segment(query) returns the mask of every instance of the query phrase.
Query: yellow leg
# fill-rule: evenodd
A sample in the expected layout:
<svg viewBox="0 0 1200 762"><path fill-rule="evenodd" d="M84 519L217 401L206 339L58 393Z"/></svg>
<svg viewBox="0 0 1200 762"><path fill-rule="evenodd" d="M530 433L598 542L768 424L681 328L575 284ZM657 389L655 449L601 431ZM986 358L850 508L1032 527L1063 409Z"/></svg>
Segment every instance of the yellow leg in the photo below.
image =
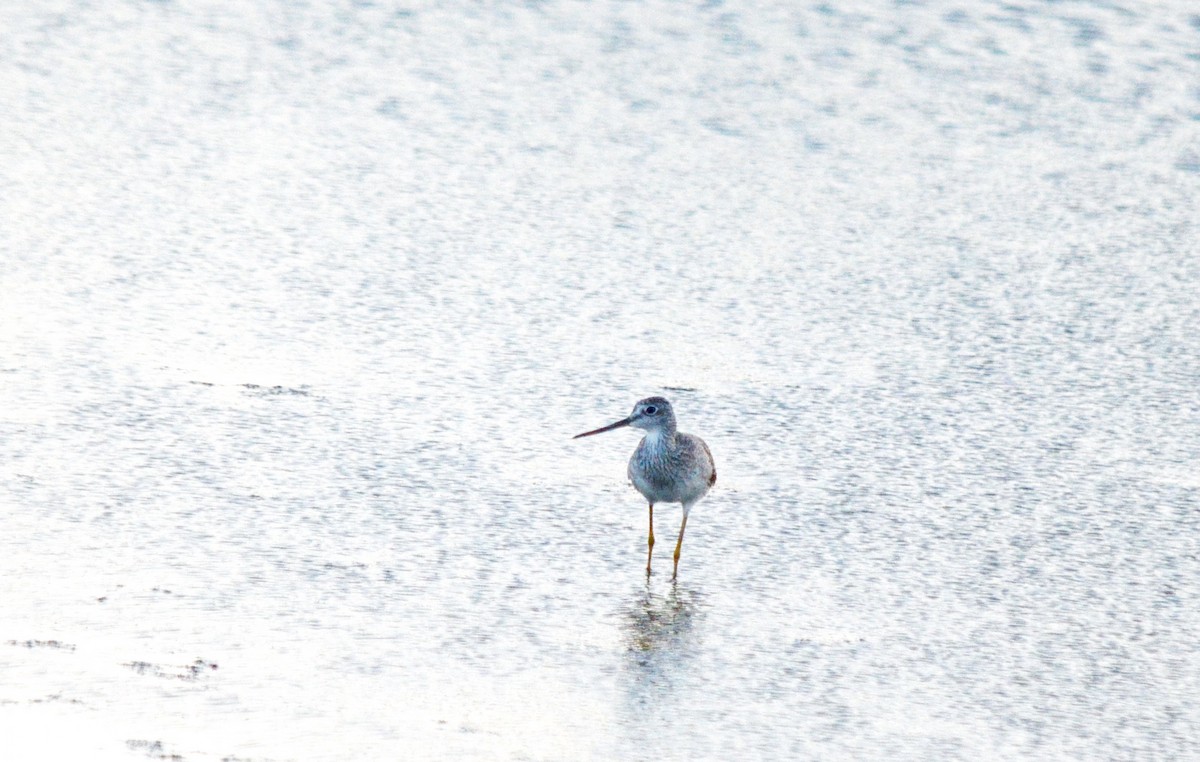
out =
<svg viewBox="0 0 1200 762"><path fill-rule="evenodd" d="M681 553L681 548L687 521L687 514L685 511L683 518L674 554L674 569L672 577L672 582L677 578L678 565Z"/></svg>
<svg viewBox="0 0 1200 762"><path fill-rule="evenodd" d="M651 572L651 561L653 548L655 541L653 530L653 503L649 503L649 526L648 549L647 565L646 570L648 576Z"/></svg>

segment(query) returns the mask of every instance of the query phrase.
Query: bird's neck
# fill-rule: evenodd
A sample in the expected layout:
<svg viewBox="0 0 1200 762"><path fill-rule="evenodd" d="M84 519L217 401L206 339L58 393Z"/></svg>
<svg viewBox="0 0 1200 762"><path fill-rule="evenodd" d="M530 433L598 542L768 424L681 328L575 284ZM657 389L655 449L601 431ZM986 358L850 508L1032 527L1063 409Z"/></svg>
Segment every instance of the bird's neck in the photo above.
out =
<svg viewBox="0 0 1200 762"><path fill-rule="evenodd" d="M657 428L648 430L644 438L646 447L654 449L667 449L675 444L676 431L672 428Z"/></svg>

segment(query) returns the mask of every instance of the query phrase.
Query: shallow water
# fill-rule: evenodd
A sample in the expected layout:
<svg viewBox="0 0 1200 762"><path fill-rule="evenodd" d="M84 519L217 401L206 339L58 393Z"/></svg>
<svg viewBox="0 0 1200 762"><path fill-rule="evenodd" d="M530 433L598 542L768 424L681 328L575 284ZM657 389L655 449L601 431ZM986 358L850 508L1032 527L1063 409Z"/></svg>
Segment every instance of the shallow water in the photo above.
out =
<svg viewBox="0 0 1200 762"><path fill-rule="evenodd" d="M1200 14L1183 1L1151 3L701 5L535 3L515 5L40 3L0 10L0 401L0 732L19 759L1179 759L1200 756L1200 301ZM668 583L671 541L659 541L655 575L644 578L645 507L623 475L636 439L628 430L576 442L570 436L625 416L636 398L661 393L673 399L683 430L703 435L717 458L719 485L691 516L677 586ZM679 509L656 510L659 540L673 540Z"/></svg>

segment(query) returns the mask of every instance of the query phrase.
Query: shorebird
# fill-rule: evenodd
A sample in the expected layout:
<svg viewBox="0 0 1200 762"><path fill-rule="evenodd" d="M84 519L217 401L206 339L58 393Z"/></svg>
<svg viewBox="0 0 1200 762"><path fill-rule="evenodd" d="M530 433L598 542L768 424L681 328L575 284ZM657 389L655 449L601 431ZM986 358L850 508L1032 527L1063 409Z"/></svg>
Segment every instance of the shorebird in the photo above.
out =
<svg viewBox="0 0 1200 762"><path fill-rule="evenodd" d="M649 501L649 525L647 575L651 574L651 560L655 539L653 529L653 509L656 503L681 503L683 516L674 553L674 568L671 581L676 580L683 538L690 510L716 482L715 464L710 449L698 436L677 432L675 416L669 401L659 395L638 401L629 416L609 425L577 435L576 439L628 426L647 431L630 459L627 473L632 484Z"/></svg>

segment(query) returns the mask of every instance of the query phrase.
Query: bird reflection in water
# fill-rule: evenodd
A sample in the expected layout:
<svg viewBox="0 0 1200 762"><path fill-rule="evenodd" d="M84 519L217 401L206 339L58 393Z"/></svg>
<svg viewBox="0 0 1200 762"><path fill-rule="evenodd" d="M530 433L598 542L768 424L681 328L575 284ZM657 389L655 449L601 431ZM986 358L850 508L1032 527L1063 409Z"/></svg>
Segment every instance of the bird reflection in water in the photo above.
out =
<svg viewBox="0 0 1200 762"><path fill-rule="evenodd" d="M675 672L688 660L692 653L699 607L699 601L696 593L673 586L666 595L656 594L646 588L623 612L622 627L630 668L642 673L654 682L662 680L669 681Z"/></svg>

